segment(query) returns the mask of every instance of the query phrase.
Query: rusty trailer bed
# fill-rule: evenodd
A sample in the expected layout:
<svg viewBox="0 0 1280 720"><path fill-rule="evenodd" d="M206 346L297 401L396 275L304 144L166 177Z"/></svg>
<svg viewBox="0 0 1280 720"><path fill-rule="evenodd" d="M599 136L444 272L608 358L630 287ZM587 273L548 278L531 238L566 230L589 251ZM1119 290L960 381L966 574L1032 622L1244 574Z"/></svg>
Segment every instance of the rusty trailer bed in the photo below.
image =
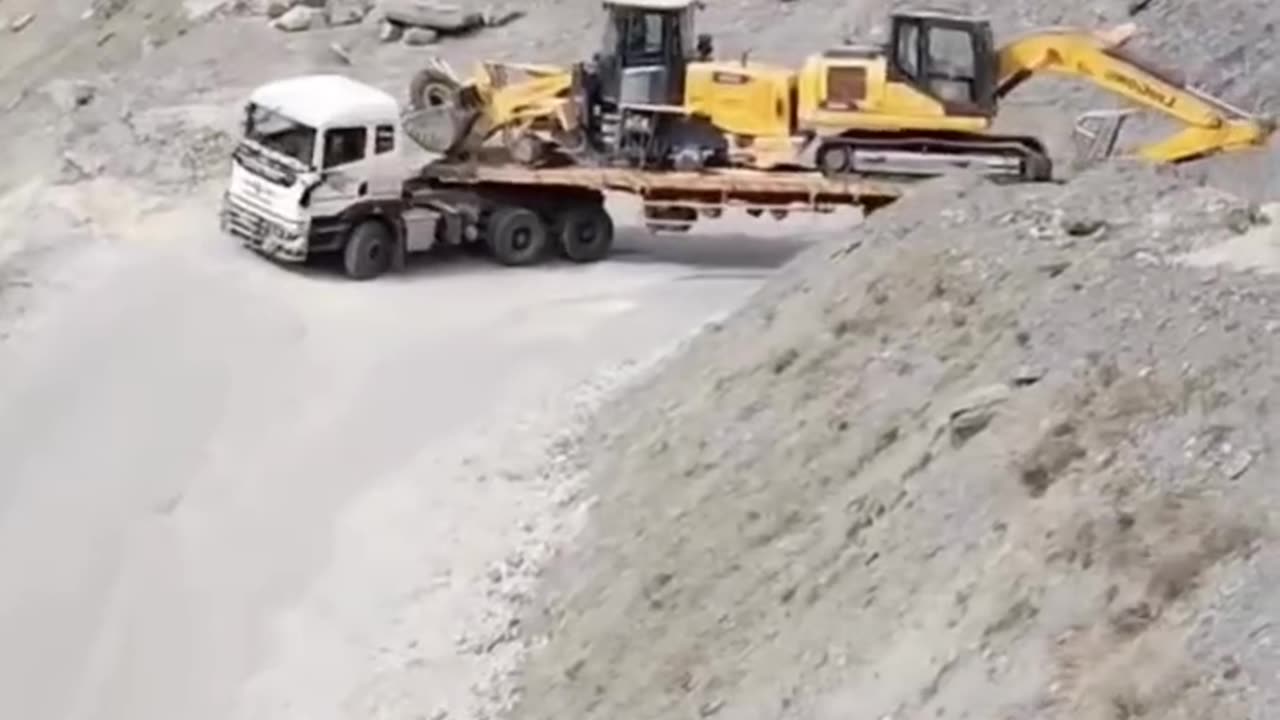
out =
<svg viewBox="0 0 1280 720"><path fill-rule="evenodd" d="M514 165L432 163L423 168L414 192L429 193L448 187L521 187L527 189L566 189L624 193L639 196L647 207L656 208L677 206L698 209L737 207L752 210L795 211L828 211L838 206L858 206L868 213L893 202L905 192L906 185L857 179L846 180L827 178L818 173L797 171L767 171L744 169L718 169L696 172L639 170L626 168L575 167L537 169Z"/></svg>

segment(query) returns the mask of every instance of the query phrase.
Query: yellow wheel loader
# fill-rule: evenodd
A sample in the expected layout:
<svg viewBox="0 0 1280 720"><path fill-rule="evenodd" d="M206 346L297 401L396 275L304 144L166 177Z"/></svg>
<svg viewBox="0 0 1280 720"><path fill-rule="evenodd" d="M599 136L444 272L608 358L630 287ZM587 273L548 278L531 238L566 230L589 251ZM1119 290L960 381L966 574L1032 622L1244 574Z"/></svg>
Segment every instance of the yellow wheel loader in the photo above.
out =
<svg viewBox="0 0 1280 720"><path fill-rule="evenodd" d="M697 0L606 0L607 21L603 47L591 60L571 67L486 63L466 82L438 61L415 76L410 91L409 133L428 149L456 159L491 158L528 165L566 164L685 170L719 167L821 171L827 175L933 176L955 167L975 168L991 176L1022 181L1049 180L1053 167L1042 143L1034 137L996 134L990 131L1002 98L1036 73L1058 73L1082 78L1145 108L1160 112L1185 126L1171 138L1139 149L1138 155L1157 162L1175 162L1264 144L1276 125L1199 92L1177 78L1129 55L1121 47L1136 32L1132 24L1104 32L1054 28L1036 31L996 48L987 20L937 12L908 12L892 14L888 46L845 46L808 56L799 70L746 60L714 60L711 36L693 34ZM1119 123L1113 123L1097 141L1112 151Z"/></svg>

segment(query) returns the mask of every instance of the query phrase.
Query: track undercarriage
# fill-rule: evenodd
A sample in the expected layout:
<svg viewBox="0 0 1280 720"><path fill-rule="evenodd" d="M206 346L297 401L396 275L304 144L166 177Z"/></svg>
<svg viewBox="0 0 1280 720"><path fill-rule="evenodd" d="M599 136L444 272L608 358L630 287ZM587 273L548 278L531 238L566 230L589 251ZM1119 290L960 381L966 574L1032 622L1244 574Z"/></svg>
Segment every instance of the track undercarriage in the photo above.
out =
<svg viewBox="0 0 1280 720"><path fill-rule="evenodd" d="M1027 182L1048 181L1052 174L1052 163L1042 144L1034 138L1019 136L973 136L933 133L865 133L849 133L824 139L816 150L814 162L818 170L828 177L846 176L931 177L956 169L976 170L994 178Z"/></svg>

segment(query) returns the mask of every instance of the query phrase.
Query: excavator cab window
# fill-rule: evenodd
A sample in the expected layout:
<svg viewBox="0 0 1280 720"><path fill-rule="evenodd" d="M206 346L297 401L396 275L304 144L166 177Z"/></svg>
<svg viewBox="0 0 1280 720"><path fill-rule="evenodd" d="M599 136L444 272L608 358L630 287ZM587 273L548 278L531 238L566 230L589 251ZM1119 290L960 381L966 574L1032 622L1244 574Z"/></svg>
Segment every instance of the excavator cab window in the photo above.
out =
<svg viewBox="0 0 1280 720"><path fill-rule="evenodd" d="M991 117L995 111L995 95L994 88L995 62L990 26L984 21L938 14L901 14L893 17L891 61L890 68L893 79L907 82L941 102L950 114Z"/></svg>

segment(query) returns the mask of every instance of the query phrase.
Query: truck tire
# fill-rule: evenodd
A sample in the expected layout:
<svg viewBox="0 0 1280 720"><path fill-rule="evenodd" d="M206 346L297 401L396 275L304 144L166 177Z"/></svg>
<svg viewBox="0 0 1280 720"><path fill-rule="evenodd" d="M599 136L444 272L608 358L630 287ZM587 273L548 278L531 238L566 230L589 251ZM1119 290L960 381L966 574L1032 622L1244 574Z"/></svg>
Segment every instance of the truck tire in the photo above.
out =
<svg viewBox="0 0 1280 720"><path fill-rule="evenodd" d="M411 79L409 87L409 102L412 109L419 110L453 105L456 101L459 90L459 86L456 80L447 73L437 68L425 68L418 71Z"/></svg>
<svg viewBox="0 0 1280 720"><path fill-rule="evenodd" d="M608 256L612 248L614 237L614 225L610 216L601 205L585 204L568 208L557 218L554 235L560 251L568 260L578 263L587 263L599 261Z"/></svg>
<svg viewBox="0 0 1280 720"><path fill-rule="evenodd" d="M372 279L384 273L390 266L393 253L393 235L391 229L384 222L374 219L359 221L350 232L343 252L344 269L349 278L360 280Z"/></svg>
<svg viewBox="0 0 1280 720"><path fill-rule="evenodd" d="M534 264L541 260L545 252L548 239L547 229L540 217L531 210L517 206L502 206L493 212L488 221L485 239L491 255L501 264L511 266L525 266Z"/></svg>

